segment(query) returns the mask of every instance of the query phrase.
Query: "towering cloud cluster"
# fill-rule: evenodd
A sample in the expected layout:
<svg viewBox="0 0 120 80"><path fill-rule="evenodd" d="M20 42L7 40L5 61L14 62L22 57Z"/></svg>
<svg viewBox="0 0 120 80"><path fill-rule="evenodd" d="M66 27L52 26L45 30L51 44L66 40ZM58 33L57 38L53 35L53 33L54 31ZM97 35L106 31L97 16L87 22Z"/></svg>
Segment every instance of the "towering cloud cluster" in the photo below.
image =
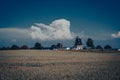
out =
<svg viewBox="0 0 120 80"><path fill-rule="evenodd" d="M31 35L33 39L44 40L60 40L69 39L73 39L73 35L71 31L70 30L70 22L68 20L64 19L61 19L53 21L50 25L46 25L42 23L37 23L33 26L31 28Z"/></svg>
<svg viewBox="0 0 120 80"><path fill-rule="evenodd" d="M112 34L112 37L115 38L120 38L120 31L117 33Z"/></svg>

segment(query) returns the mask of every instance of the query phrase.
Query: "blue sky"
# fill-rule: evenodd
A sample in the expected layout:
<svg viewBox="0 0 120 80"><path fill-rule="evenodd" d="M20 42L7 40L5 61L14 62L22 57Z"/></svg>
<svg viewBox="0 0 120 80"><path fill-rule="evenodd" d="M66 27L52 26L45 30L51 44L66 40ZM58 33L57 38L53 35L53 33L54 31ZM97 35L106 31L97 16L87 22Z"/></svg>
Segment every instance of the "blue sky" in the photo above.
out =
<svg viewBox="0 0 120 80"><path fill-rule="evenodd" d="M29 36L27 36L27 34L29 35L31 28L31 26L35 24L36 23L40 23L50 26L48 27L52 27L49 25L56 20L63 19L64 19L70 22L70 32L74 33L76 35L82 36L81 37L84 44L88 37L94 38L93 39L96 45L100 44L103 46L107 44L109 44L113 47L116 48L120 48L120 4L119 6L120 2L119 0L0 0L0 46L10 46L13 44L19 44L17 45L26 44L30 46L31 46L37 41L41 42L43 45L50 46L51 44L55 44L58 42L63 42L63 44L67 46L71 46L74 45L74 39L70 40L65 40L60 39L54 40L41 40L41 35L39 39L34 39Z"/></svg>

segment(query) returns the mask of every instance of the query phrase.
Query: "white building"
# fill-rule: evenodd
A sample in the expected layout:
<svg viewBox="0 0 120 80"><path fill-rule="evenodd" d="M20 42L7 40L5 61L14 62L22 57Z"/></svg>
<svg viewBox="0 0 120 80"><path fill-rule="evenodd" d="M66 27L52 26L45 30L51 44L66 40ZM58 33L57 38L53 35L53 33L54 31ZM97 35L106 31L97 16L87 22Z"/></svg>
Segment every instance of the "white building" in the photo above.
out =
<svg viewBox="0 0 120 80"><path fill-rule="evenodd" d="M83 45L78 45L74 48L77 50L83 50L84 45L83 47Z"/></svg>

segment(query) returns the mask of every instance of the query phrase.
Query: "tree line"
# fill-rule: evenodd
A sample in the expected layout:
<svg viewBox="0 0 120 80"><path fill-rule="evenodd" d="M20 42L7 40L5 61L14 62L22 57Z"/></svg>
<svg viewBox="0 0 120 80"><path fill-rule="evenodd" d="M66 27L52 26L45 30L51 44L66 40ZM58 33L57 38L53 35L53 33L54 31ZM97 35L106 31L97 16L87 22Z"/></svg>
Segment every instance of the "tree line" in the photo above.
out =
<svg viewBox="0 0 120 80"><path fill-rule="evenodd" d="M46 49L52 49L50 50L54 49L63 48L63 44L61 43L57 43L56 45L52 45L49 47L44 47L40 44L42 43L36 42L34 45L34 47L30 47L27 45L25 45L19 46L15 44L10 47L8 46L9 47L2 46L4 47L0 47L0 50L14 50L27 49L37 49L41 50Z"/></svg>
<svg viewBox="0 0 120 80"><path fill-rule="evenodd" d="M14 50L27 49L39 49L40 50L47 49L51 50L56 49L63 48L63 44L61 43L57 43L56 45L52 45L49 47L45 47L40 44L42 43L36 42L34 45L34 47L29 47L26 45L19 46L15 44L10 47L4 47L4 46L0 48L0 50ZM92 38L88 38L86 42L86 46L88 46L83 48L84 49L100 49L100 50L104 49L108 50L112 50L112 47L109 45L105 45L103 48L101 45L97 45L95 48L94 41Z"/></svg>
<svg viewBox="0 0 120 80"><path fill-rule="evenodd" d="M97 45L95 48L94 41L92 38L88 38L86 44L89 49L101 49L102 50L103 49L112 50L112 47L108 44L103 47L101 45Z"/></svg>

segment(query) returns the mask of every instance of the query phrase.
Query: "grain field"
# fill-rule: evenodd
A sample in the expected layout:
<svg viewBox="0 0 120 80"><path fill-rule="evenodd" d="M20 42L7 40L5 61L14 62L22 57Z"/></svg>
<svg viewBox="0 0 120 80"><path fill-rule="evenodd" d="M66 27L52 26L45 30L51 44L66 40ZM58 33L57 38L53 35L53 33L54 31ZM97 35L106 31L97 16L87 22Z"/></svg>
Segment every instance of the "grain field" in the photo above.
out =
<svg viewBox="0 0 120 80"><path fill-rule="evenodd" d="M120 53L98 53L84 52L80 52L62 51L54 51L44 50L46 51L38 50L9 50L7 51L0 51L0 80L120 80Z"/></svg>

